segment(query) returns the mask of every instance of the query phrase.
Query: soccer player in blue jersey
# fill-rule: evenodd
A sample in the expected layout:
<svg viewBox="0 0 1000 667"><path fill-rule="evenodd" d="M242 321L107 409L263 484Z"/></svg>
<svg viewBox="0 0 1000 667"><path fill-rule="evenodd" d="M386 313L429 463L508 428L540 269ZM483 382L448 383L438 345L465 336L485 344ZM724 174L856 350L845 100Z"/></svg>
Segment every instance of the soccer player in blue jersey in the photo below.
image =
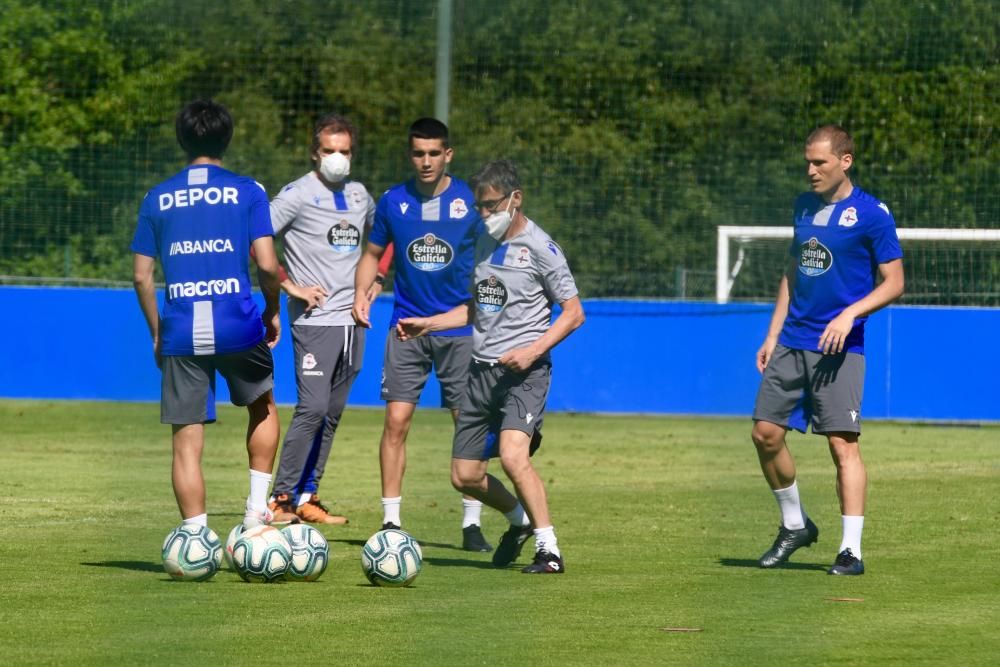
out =
<svg viewBox="0 0 1000 667"><path fill-rule="evenodd" d="M829 575L859 575L864 573L861 545L867 478L860 452L861 408L864 379L864 329L867 316L894 301L904 292L903 260L893 217L885 204L853 185L849 173L855 155L852 137L841 127L827 125L814 130L806 140L804 157L812 190L797 197L794 210L794 238L789 250L791 257L780 283L768 333L756 356L757 369L763 374L754 410L752 436L763 473L778 503L782 520L776 540L758 563L767 569L785 562L796 549L817 542L819 531L803 509L797 484L795 463L786 445L785 435L789 427L804 432L810 420L814 433L825 435L837 472L837 487L842 517L842 540Z"/></svg>
<svg viewBox="0 0 1000 667"><path fill-rule="evenodd" d="M280 338L278 268L266 192L256 181L223 169L220 162L233 134L233 121L226 108L207 99L187 104L176 117L176 136L190 163L184 170L149 190L142 204L131 248L134 253L134 280L138 300L152 337L154 357L161 372L161 422L172 425L173 462L172 475L173 489L184 523L207 525L204 481L201 469L205 423L215 422L215 371L225 377L234 404L247 407L249 416L246 444L249 461L250 488L243 523L246 528L268 522L267 493L279 437L279 421L273 398L273 364L271 350ZM265 308L262 315L254 303L248 265L251 245L255 251ZM166 285L164 305L159 313L154 284L154 264L159 258Z"/></svg>
<svg viewBox="0 0 1000 667"><path fill-rule="evenodd" d="M383 528L401 527L402 482L406 461L406 438L420 394L433 367L441 385L443 403L456 417L471 358L471 327L465 327L414 340L400 341L395 332L396 321L404 317L424 317L446 312L468 301L475 243L483 224L473 205L474 195L466 183L446 172L453 155L446 126L434 118L420 118L408 128L409 158L416 173L415 178L386 190L377 204L374 226L355 276L354 318L360 325L370 327L369 303L364 292L375 278L379 260L390 242L394 243L394 305L386 348L381 396L386 402L384 428L380 443L383 519ZM470 496L463 497L463 548L472 551L491 551L480 530L482 503Z"/></svg>

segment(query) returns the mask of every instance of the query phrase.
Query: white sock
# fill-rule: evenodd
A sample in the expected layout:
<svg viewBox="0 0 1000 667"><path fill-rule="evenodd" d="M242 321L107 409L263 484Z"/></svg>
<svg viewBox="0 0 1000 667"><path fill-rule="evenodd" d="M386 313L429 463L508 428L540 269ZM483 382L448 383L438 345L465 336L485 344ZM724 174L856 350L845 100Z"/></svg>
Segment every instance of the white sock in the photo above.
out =
<svg viewBox="0 0 1000 667"><path fill-rule="evenodd" d="M530 524L530 520L520 502L511 510L504 513L509 522L513 525L520 526L526 526Z"/></svg>
<svg viewBox="0 0 1000 667"><path fill-rule="evenodd" d="M859 559L862 559L861 542L864 520L864 516L856 516L842 515L842 523L843 535L841 544L838 553L843 551L849 548L854 556Z"/></svg>
<svg viewBox="0 0 1000 667"><path fill-rule="evenodd" d="M780 510L782 514L782 523L785 528L796 530L804 528L806 524L806 515L801 503L797 486L797 482L793 482L791 486L783 489L776 489L772 491L779 505Z"/></svg>
<svg viewBox="0 0 1000 667"><path fill-rule="evenodd" d="M536 552L544 550L558 557L561 556L557 543L554 526L550 526L533 530L535 536L536 546Z"/></svg>
<svg viewBox="0 0 1000 667"><path fill-rule="evenodd" d="M398 526L402 526L400 516L401 497L385 498L381 499L383 507L383 523L392 523Z"/></svg>
<svg viewBox="0 0 1000 667"><path fill-rule="evenodd" d="M207 527L207 513L203 513L198 515L184 519L182 524L189 525L195 525L205 527Z"/></svg>
<svg viewBox="0 0 1000 667"><path fill-rule="evenodd" d="M297 504L299 507L309 502L312 497L312 493L302 493L299 497Z"/></svg>
<svg viewBox="0 0 1000 667"><path fill-rule="evenodd" d="M267 509L267 503L268 491L272 478L272 474L249 469L250 491L246 505L247 510L258 512L265 512Z"/></svg>
<svg viewBox="0 0 1000 667"><path fill-rule="evenodd" d="M483 503L477 500L470 500L462 497L463 508L464 512L462 524L462 529L472 525L481 525L481 515Z"/></svg>

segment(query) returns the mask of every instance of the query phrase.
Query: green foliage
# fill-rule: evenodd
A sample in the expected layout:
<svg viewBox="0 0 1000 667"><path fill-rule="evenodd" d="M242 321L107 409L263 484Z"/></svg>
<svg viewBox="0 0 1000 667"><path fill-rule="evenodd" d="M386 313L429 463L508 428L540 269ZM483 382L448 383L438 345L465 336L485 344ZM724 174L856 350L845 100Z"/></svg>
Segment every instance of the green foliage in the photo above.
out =
<svg viewBox="0 0 1000 667"><path fill-rule="evenodd" d="M793 196L802 188L801 142L811 127L831 121L847 125L857 140L856 182L889 204L900 226L995 227L1000 223L1000 153L996 133L1000 84L997 14L991 0L839 0L818 8L793 0L688 2L471 1L455 3L450 122L456 153L453 172L468 177L483 161L503 156L518 160L526 186L526 210L564 246L586 296L674 296L677 268L711 271L717 224L785 225ZM69 251L73 276L118 274L108 249L86 246L122 240L115 212L138 201L147 188L183 164L173 137L173 116L186 100L211 95L230 106L238 125L226 166L255 177L273 193L309 168L309 130L316 115L333 109L352 117L361 131L353 172L375 194L410 175L404 144L408 122L433 113L436 3L411 0L324 3L151 0L91 4L6 0L0 38L0 271L20 275L63 275Z"/></svg>

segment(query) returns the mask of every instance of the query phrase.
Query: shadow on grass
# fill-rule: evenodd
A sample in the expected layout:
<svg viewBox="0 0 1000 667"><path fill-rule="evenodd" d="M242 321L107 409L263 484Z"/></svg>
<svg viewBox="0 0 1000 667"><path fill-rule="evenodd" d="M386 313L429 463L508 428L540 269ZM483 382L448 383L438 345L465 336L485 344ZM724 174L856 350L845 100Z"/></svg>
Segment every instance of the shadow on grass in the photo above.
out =
<svg viewBox="0 0 1000 667"><path fill-rule="evenodd" d="M139 561L104 561L100 562L85 562L79 563L84 566L95 567L113 568L146 572L155 572L164 573L163 565L157 562Z"/></svg>
<svg viewBox="0 0 1000 667"><path fill-rule="evenodd" d="M439 549L462 550L462 548L453 544L427 542L417 539L422 549L430 547ZM334 539L328 538L328 542L333 543L338 543L352 546L363 547L367 540L353 539Z"/></svg>
<svg viewBox="0 0 1000 667"><path fill-rule="evenodd" d="M477 560L457 558L448 558L424 557L423 561L435 566L450 567L470 567L480 569L499 569L494 567L490 561Z"/></svg>
<svg viewBox="0 0 1000 667"><path fill-rule="evenodd" d="M759 569L776 569L799 570L813 570L826 571L830 566L813 563L799 563L787 562L775 568L761 568L757 559L720 558L717 563L726 567L739 567Z"/></svg>

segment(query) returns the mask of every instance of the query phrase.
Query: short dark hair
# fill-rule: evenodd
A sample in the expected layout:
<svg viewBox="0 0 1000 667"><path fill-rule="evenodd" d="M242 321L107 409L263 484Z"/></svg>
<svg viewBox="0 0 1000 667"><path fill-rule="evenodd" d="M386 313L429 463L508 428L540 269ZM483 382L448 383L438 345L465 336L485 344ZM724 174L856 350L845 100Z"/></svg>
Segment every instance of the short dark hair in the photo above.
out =
<svg viewBox="0 0 1000 667"><path fill-rule="evenodd" d="M488 163L481 167L470 180L470 186L476 195L483 190L491 187L508 195L516 190L520 190L521 186L516 166L514 162L508 159L500 159Z"/></svg>
<svg viewBox="0 0 1000 667"><path fill-rule="evenodd" d="M175 125L177 140L191 161L201 156L220 160L232 138L234 125L232 117L226 107L209 99L200 99L188 103L177 115Z"/></svg>
<svg viewBox="0 0 1000 667"><path fill-rule="evenodd" d="M408 142L411 146L413 138L420 139L440 139L444 147L449 147L449 134L448 127L438 119L429 117L423 117L413 122L410 127L408 133Z"/></svg>
<svg viewBox="0 0 1000 667"><path fill-rule="evenodd" d="M316 153L320 146L320 136L325 133L329 134L346 133L350 136L352 153L355 149L356 141L356 130L353 124L344 116L334 113L327 113L317 119L314 125L312 143L310 154Z"/></svg>
<svg viewBox="0 0 1000 667"><path fill-rule="evenodd" d="M831 150L838 158L848 154L854 156L855 147L853 139L849 133L839 125L832 124L828 124L819 127L812 131L807 138L805 144L807 146L823 141L829 141L831 145Z"/></svg>

